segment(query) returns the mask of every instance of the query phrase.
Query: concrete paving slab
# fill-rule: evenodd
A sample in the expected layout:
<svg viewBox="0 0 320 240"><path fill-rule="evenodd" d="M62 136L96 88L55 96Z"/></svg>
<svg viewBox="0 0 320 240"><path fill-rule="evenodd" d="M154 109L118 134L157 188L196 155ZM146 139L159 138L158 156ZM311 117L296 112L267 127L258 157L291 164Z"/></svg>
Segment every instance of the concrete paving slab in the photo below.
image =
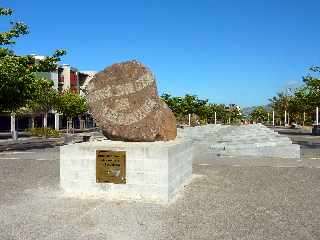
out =
<svg viewBox="0 0 320 240"><path fill-rule="evenodd" d="M59 174L59 161L55 159L44 161L35 161L45 153L36 152L23 155L20 160L0 160L0 239L113 239L259 239L320 239L320 208L319 204L320 194L320 162L310 151L308 157L299 161L295 159L232 157L216 157L212 156L197 159L193 164L194 174L198 175L190 184L185 186L184 190L176 201L168 205L131 201L109 201L99 198L71 198L66 195L58 188ZM10 156L20 156L23 154L17 153Z"/></svg>

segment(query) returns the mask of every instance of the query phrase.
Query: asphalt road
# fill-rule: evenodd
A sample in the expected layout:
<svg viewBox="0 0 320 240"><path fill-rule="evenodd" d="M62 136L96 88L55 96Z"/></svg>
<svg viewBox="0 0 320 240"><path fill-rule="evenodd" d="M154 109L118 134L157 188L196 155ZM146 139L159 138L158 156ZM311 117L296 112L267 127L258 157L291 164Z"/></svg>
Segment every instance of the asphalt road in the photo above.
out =
<svg viewBox="0 0 320 240"><path fill-rule="evenodd" d="M265 158L221 158L212 156L195 161L193 166L194 180L179 193L177 200L168 205L130 201L110 201L94 198L73 198L65 195L59 189L59 148L52 148L0 153L0 240L23 239L64 239L68 240L77 239L182 239L292 239L320 239L320 146L311 143L318 142L316 138L298 136L308 143L302 146L302 161Z"/></svg>

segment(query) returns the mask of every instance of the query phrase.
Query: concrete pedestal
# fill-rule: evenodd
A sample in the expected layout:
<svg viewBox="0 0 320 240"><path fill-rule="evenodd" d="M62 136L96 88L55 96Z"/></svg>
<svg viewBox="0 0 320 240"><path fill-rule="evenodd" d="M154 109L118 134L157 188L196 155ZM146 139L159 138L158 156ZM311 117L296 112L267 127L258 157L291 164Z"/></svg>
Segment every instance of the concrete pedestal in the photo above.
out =
<svg viewBox="0 0 320 240"><path fill-rule="evenodd" d="M60 185L63 190L70 193L80 193L89 194L104 193L106 197L113 199L140 199L153 200L163 202L167 202L174 197L179 187L191 177L192 173L192 141L184 139L178 139L173 141L165 142L141 143L133 143L107 140L103 141L87 142L67 145L60 147ZM126 151L126 184L96 183L96 150Z"/></svg>

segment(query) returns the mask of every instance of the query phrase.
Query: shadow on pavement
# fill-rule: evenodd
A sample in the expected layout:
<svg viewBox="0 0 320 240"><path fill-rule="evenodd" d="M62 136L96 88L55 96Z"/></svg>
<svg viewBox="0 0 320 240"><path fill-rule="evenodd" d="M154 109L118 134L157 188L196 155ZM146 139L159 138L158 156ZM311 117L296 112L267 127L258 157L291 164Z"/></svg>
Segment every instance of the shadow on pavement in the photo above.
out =
<svg viewBox="0 0 320 240"><path fill-rule="evenodd" d="M11 147L10 146L3 148L0 145L0 152L6 151L10 151L14 150L16 151L27 150L38 149L53 148L57 146L61 146L64 144L57 144L43 143L45 144L33 145L28 145L26 144L19 146L16 145Z"/></svg>
<svg viewBox="0 0 320 240"><path fill-rule="evenodd" d="M312 134L308 132L299 131L287 130L278 130L277 132L280 134L290 135L303 136L312 136Z"/></svg>

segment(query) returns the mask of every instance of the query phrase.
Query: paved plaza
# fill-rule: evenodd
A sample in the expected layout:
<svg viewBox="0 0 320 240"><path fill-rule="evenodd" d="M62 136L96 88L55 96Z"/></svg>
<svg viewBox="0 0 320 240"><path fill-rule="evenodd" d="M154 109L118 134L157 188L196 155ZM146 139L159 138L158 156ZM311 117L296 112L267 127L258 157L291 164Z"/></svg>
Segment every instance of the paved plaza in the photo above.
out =
<svg viewBox="0 0 320 240"><path fill-rule="evenodd" d="M287 135L301 144L301 160L257 157L235 157L231 156L219 157L203 157L193 162L193 178L190 184L182 188L174 202L168 205L135 201L107 201L96 196L85 196L71 197L64 194L59 188L59 151L58 147L50 148L0 152L0 239L42 239L148 239L287 239L320 239L320 147L318 138L301 134L295 136L292 132Z"/></svg>
<svg viewBox="0 0 320 240"><path fill-rule="evenodd" d="M0 17L4 18L0 32L0 240L320 240L320 69L319 54L320 50L319 16L320 0L304 1L228 1L5 1L0 6Z"/></svg>

